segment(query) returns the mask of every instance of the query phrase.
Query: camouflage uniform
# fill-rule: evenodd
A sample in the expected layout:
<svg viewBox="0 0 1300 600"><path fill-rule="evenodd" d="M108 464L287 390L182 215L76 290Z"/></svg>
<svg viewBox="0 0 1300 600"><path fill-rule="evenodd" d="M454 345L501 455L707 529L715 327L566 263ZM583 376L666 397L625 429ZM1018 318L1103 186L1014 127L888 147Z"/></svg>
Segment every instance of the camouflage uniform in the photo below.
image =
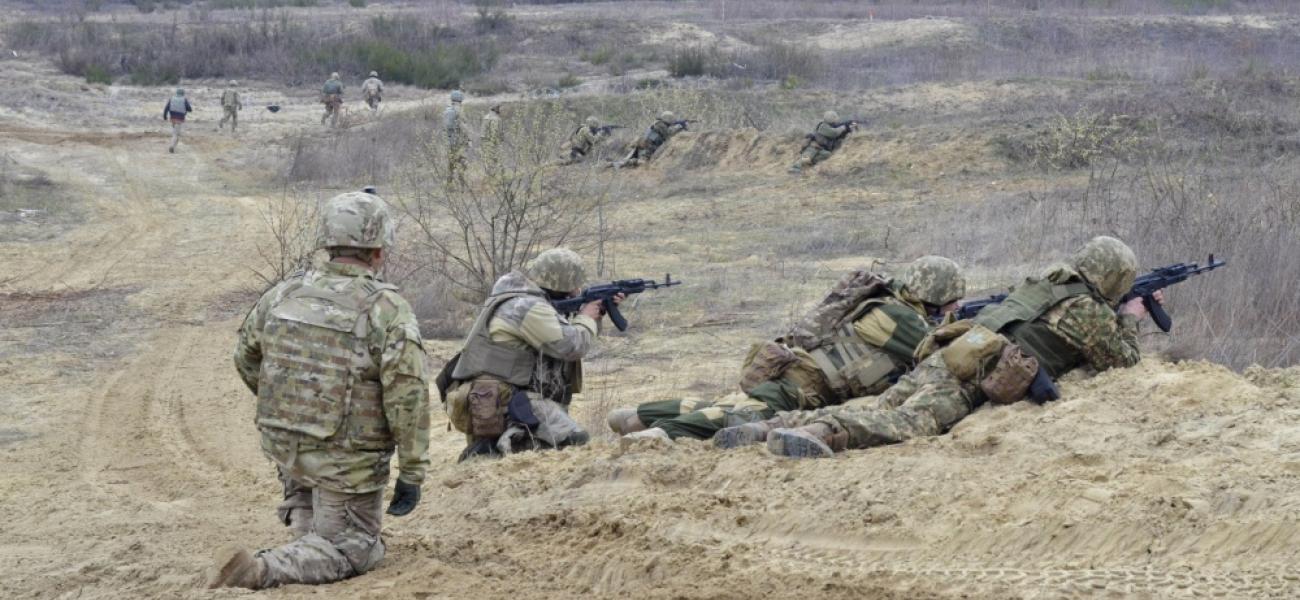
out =
<svg viewBox="0 0 1300 600"><path fill-rule="evenodd" d="M337 72L331 74L330 78L326 81L322 88L322 102L325 107L325 112L322 117L321 124L325 124L328 120L331 127L337 127L339 115L343 100L344 87Z"/></svg>
<svg viewBox="0 0 1300 600"><path fill-rule="evenodd" d="M452 378L456 381L448 395L450 404L466 402L475 416L467 430L469 445L462 457L483 453L509 452L532 446L555 447L585 443L589 436L567 413L573 395L581 392L581 361L593 348L598 332L597 322L585 314L559 315L547 299L548 293L561 294L581 287L584 275L579 256L564 247L543 252L521 271L512 271L497 280L457 359ZM527 407L509 404L523 397L527 397ZM529 423L529 416L535 416L537 422Z"/></svg>
<svg viewBox="0 0 1300 600"><path fill-rule="evenodd" d="M230 88L222 92L221 103L223 110L223 116L219 124L219 129L222 129L227 121L231 122L233 132L237 130L238 111L242 109L242 104L238 92L234 89L237 84L234 80L229 82Z"/></svg>
<svg viewBox="0 0 1300 600"><path fill-rule="evenodd" d="M673 113L666 111L661 113L642 138L634 147L630 154L616 165L622 167L634 167L648 161L658 149L674 136L687 128L687 123L676 121Z"/></svg>
<svg viewBox="0 0 1300 600"><path fill-rule="evenodd" d="M812 166L829 158L842 144L852 130L854 124L847 122L839 122L838 115L833 111L827 111L802 149L800 158L790 168L790 172L795 173L801 172L803 168Z"/></svg>
<svg viewBox="0 0 1300 600"><path fill-rule="evenodd" d="M1095 238L1078 253L1070 265L1055 265L1040 278L1029 278L1001 304L988 307L971 321L989 331L997 331L1000 348L1012 343L1029 356L1054 379L1084 364L1098 371L1133 366L1140 360L1137 320L1132 314L1116 313L1112 307L1133 283L1137 265L1130 249L1114 238ZM782 413L766 424L776 430L766 437L773 453L794 456L820 456L846 449L860 449L901 442L917 437L943 434L987 400L980 378L996 369L999 354L986 359L973 376L963 377L943 350L927 356L917 368L880 396L857 399L839 408L816 412ZM948 348L979 334L974 329L952 341Z"/></svg>
<svg viewBox="0 0 1300 600"><path fill-rule="evenodd" d="M463 172L466 165L466 152L468 140L461 122L461 104L463 100L463 93L458 90L451 92L449 104L443 113L443 127L447 137L448 149L448 176L449 180Z"/></svg>
<svg viewBox="0 0 1300 600"><path fill-rule="evenodd" d="M794 362L777 378L757 384L745 394L733 394L716 401L674 400L646 403L636 408L636 419L643 425L662 430L671 440L680 437L708 439L725 427L768 418L781 411L805 411L839 404L855 396L879 393L913 366L913 352L932 327L928 315L964 294L965 282L958 266L947 258L930 256L915 260L894 282L847 313L848 323L815 322L829 318L838 320L846 316L844 312L815 310L782 341L794 346ZM833 289L826 302L840 297L849 279L845 278ZM835 333L816 340L807 339L814 330ZM611 415L611 428L620 420Z"/></svg>
<svg viewBox="0 0 1300 600"><path fill-rule="evenodd" d="M481 135L480 140L483 156L489 173L495 173L500 166L502 149L503 135L501 128L500 105L495 105L483 116L481 124Z"/></svg>
<svg viewBox="0 0 1300 600"><path fill-rule="evenodd" d="M582 125L570 135L564 147L560 165L566 165L574 164L584 160L592 153L601 136L599 120L593 116L587 118Z"/></svg>
<svg viewBox="0 0 1300 600"><path fill-rule="evenodd" d="M414 487L416 499L427 469L429 416L426 359L415 316L406 301L367 266L331 261L318 268L296 273L264 294L243 322L233 359L241 379L258 397L257 423L264 453L276 464L284 489L284 501L276 512L296 537L291 543L227 562L214 586L262 588L294 583L326 583L367 572L383 558L385 547L380 537L381 505L394 451L398 454L399 490ZM368 248L391 247L392 227L381 200L371 194L351 193L335 197L326 205L322 229L323 248Z"/></svg>
<svg viewBox="0 0 1300 600"><path fill-rule="evenodd" d="M363 82L361 89L364 100L372 112L377 110L382 99L383 87L383 83L378 77L377 72L371 71L368 79Z"/></svg>

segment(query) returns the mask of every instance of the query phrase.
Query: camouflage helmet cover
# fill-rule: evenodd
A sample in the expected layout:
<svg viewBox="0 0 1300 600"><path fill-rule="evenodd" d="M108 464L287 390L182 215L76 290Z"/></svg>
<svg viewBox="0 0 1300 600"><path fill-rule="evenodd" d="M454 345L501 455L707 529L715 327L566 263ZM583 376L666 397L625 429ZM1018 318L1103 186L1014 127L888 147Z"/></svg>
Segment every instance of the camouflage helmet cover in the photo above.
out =
<svg viewBox="0 0 1300 600"><path fill-rule="evenodd" d="M463 101L464 95L462 91L458 90L453 90L450 94L450 101L454 103L458 103Z"/></svg>
<svg viewBox="0 0 1300 600"><path fill-rule="evenodd" d="M1110 236L1098 236L1089 241L1073 256L1072 263L1074 268L1110 302L1115 303L1130 290L1136 277L1138 266L1135 254L1124 242Z"/></svg>
<svg viewBox="0 0 1300 600"><path fill-rule="evenodd" d="M378 75L377 71L373 71L373 70L369 73L369 77L378 77Z"/></svg>
<svg viewBox="0 0 1300 600"><path fill-rule="evenodd" d="M670 111L662 111L658 116L658 120L668 123L675 121L675 115Z"/></svg>
<svg viewBox="0 0 1300 600"><path fill-rule="evenodd" d="M903 295L909 299L936 306L943 306L960 298L965 294L966 282L958 264L950 259L944 257L931 255L922 257L912 262L898 278Z"/></svg>
<svg viewBox="0 0 1300 600"><path fill-rule="evenodd" d="M388 248L394 244L394 225L389 215L386 203L376 195L363 192L348 192L333 197L324 203L317 244L317 248L341 247L364 248Z"/></svg>
<svg viewBox="0 0 1300 600"><path fill-rule="evenodd" d="M544 251L525 265L524 270L529 279L544 289L562 292L571 291L580 288L586 279L585 270L581 259L577 253L567 248L560 247Z"/></svg>
<svg viewBox="0 0 1300 600"><path fill-rule="evenodd" d="M831 122L839 122L839 117L837 112L833 110L826 110L823 115L823 121L830 123Z"/></svg>

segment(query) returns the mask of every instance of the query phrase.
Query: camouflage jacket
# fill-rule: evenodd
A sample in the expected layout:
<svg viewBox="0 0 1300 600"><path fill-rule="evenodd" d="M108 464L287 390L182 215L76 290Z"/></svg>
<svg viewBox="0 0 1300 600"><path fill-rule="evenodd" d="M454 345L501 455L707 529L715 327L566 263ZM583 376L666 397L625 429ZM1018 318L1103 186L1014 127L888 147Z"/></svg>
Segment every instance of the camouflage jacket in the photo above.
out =
<svg viewBox="0 0 1300 600"><path fill-rule="evenodd" d="M234 90L225 90L221 97L221 105L224 107L232 107L236 109L242 109L242 104L238 92Z"/></svg>
<svg viewBox="0 0 1300 600"><path fill-rule="evenodd" d="M541 290L518 271L513 271L499 278L492 291L493 295L522 291L536 293L511 299L498 307L489 323L489 335L492 342L518 349L527 349L538 352L542 357L537 375L536 390L544 396L563 404L568 404L570 394L581 392L581 361L593 348L598 332L598 324L588 316L578 314L567 317L559 314L541 294Z"/></svg>
<svg viewBox="0 0 1300 600"><path fill-rule="evenodd" d="M850 130L848 123L838 128L828 123L823 121L818 123L813 135L815 141L822 149L830 151L838 149L844 138Z"/></svg>
<svg viewBox="0 0 1300 600"><path fill-rule="evenodd" d="M465 138L460 119L461 108L456 104L451 104L443 111L443 124L447 137L449 145L456 146L463 144L465 142Z"/></svg>
<svg viewBox="0 0 1300 600"><path fill-rule="evenodd" d="M383 291L369 309L366 347L376 363L374 367L382 392L383 409L398 455L399 478L407 483L421 484L428 468L429 396L426 358L416 319L408 303L395 291ZM388 480L391 452L352 450L289 432L263 428L262 445L268 456L293 476L311 485L346 493L365 493L382 489ZM257 394L263 354L261 340L269 311L282 300L290 285L297 282L332 289L347 285L357 278L378 278L366 267L330 262L318 269L297 274L266 292L246 317L240 328L234 358L238 373L250 390Z"/></svg>
<svg viewBox="0 0 1300 600"><path fill-rule="evenodd" d="M1038 319L1081 354L1087 365L1098 371L1136 365L1140 359L1140 351L1138 341L1138 321L1133 315L1119 314L1103 301L1093 295L1082 295L1069 298L1050 309ZM1050 267L1044 278L1055 283L1080 280L1080 276L1071 268L1061 265Z"/></svg>
<svg viewBox="0 0 1300 600"><path fill-rule="evenodd" d="M576 130L571 135L568 143L570 150L585 156L590 153L599 139L599 132L590 127L583 125Z"/></svg>
<svg viewBox="0 0 1300 600"><path fill-rule="evenodd" d="M368 97L381 95L383 91L383 84L381 80L374 77L370 77L363 82L361 89L363 94Z"/></svg>

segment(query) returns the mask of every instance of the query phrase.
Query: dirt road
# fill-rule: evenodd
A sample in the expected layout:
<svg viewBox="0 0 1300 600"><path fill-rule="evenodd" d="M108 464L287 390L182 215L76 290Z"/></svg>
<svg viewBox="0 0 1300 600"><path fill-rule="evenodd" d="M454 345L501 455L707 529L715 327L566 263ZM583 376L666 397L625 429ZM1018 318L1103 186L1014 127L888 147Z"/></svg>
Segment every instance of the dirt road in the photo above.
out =
<svg viewBox="0 0 1300 600"><path fill-rule="evenodd" d="M434 466L416 514L384 523L390 557L372 574L321 589L297 586L260 593L268 597L454 598L477 597L1179 598L1208 596L1293 598L1300 594L1300 491L1300 370L1251 372L1243 377L1211 364L1146 362L1137 368L1064 383L1065 401L1045 407L1021 405L982 410L947 436L820 461L780 461L757 449L723 453L701 443L622 445L604 440L586 448L462 466L453 463L461 442L435 408ZM73 119L26 105L0 108L0 152L25 167L41 170L74 201L76 217L46 239L0 242L0 514L0 596L15 598L227 598L246 592L200 590L213 550L233 541L260 548L287 539L272 510L279 497L273 470L257 449L252 403L228 360L236 325L253 298L248 252L262 234L255 206L266 200L247 158L315 120L304 107L259 122L249 119L240 138L213 133L211 116L197 121L176 155L166 155L160 90L90 91L30 64L4 76L40 75L54 104L84 102L93 107ZM696 371L730 369L732 357L716 352L705 331L648 334L644 343L674 351ZM595 385L630 376L616 371L598 378ZM673 346L674 335L693 336L697 343Z"/></svg>

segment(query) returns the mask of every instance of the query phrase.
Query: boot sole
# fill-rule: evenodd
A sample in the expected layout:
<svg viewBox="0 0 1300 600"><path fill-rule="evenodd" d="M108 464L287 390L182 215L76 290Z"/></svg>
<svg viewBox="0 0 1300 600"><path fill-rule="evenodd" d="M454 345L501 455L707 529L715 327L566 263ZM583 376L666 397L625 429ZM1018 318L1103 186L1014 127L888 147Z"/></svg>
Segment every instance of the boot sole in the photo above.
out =
<svg viewBox="0 0 1300 600"><path fill-rule="evenodd" d="M757 444L765 441L766 437L743 427L721 429L713 438L715 447L723 449L732 449Z"/></svg>
<svg viewBox="0 0 1300 600"><path fill-rule="evenodd" d="M832 456L833 452L825 443L808 434L795 430L784 430L778 429L769 434L767 443L769 451L773 454L795 458L819 458Z"/></svg>

